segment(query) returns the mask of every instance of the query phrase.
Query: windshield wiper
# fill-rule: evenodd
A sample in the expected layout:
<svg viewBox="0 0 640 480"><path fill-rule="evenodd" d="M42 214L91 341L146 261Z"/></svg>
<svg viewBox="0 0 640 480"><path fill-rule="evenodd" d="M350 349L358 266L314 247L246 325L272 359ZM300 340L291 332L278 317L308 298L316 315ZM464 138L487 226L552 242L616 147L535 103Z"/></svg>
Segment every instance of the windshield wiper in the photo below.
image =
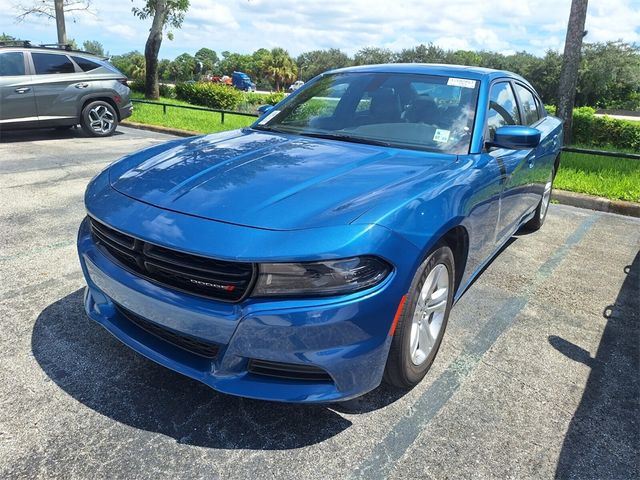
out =
<svg viewBox="0 0 640 480"><path fill-rule="evenodd" d="M315 138L319 138L357 143L375 145L379 146L392 147L393 145L392 143L379 140L362 138L363 137L356 137L348 135L332 133L301 132L297 132L299 135L312 137Z"/></svg>

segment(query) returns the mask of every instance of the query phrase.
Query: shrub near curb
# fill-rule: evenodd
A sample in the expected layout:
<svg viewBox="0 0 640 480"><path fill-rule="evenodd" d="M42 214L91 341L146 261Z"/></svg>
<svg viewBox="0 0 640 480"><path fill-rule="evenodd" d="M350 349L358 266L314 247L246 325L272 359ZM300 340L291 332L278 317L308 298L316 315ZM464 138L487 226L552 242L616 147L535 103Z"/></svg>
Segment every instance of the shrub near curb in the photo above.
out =
<svg viewBox="0 0 640 480"><path fill-rule="evenodd" d="M573 116L573 132L572 141L577 144L595 147L609 147L640 152L640 122L629 121L617 119L606 116L595 116L595 109L588 107L579 107L574 109ZM556 111L555 106L545 104L545 108L549 114L555 115Z"/></svg>
<svg viewBox="0 0 640 480"><path fill-rule="evenodd" d="M182 83L175 86L176 98L192 104L204 106L216 109L235 110L242 100L242 92L226 85L211 83Z"/></svg>

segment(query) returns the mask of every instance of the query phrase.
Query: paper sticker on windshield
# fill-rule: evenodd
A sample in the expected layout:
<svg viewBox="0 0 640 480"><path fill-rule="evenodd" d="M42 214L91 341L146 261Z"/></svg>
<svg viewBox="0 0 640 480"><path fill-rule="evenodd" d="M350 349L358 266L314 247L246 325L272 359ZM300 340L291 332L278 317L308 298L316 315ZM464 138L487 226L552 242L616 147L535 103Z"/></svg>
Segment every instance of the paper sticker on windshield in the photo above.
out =
<svg viewBox="0 0 640 480"><path fill-rule="evenodd" d="M441 129L436 129L433 139L435 142L444 143L448 142L450 136L450 132L449 130Z"/></svg>
<svg viewBox="0 0 640 480"><path fill-rule="evenodd" d="M266 123L278 114L280 113L280 110L274 110L271 112L262 119L262 120L257 124L262 125Z"/></svg>
<svg viewBox="0 0 640 480"><path fill-rule="evenodd" d="M447 85L452 86L457 86L465 88L471 88L471 89L475 88L476 82L475 80L466 79L450 77L448 80Z"/></svg>

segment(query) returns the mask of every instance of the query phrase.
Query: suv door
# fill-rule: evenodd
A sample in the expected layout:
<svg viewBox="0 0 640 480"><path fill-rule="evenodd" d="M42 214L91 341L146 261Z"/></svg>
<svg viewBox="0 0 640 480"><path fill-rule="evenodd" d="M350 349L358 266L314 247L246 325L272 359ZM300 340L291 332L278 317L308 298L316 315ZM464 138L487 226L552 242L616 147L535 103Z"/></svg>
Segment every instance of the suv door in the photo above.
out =
<svg viewBox="0 0 640 480"><path fill-rule="evenodd" d="M520 221L529 210L536 205L531 194L532 170L535 159L535 149L527 150L516 150L497 148L488 153L497 160L503 175L503 184L500 203L500 213L496 238L500 242L512 234ZM505 125L522 125L519 107L510 81L505 80L494 83L491 87L489 106L485 137L491 141L496 129Z"/></svg>
<svg viewBox="0 0 640 480"><path fill-rule="evenodd" d="M83 83L76 72L76 67L66 54L60 53L38 52L30 52L35 72L34 81L34 91L39 120L49 123L71 123L79 121L77 113L77 102L79 96L89 84Z"/></svg>
<svg viewBox="0 0 640 480"><path fill-rule="evenodd" d="M19 51L5 51L0 53L0 124L17 123L25 124L37 121L37 112L32 82L33 78L29 73L28 63L24 53Z"/></svg>

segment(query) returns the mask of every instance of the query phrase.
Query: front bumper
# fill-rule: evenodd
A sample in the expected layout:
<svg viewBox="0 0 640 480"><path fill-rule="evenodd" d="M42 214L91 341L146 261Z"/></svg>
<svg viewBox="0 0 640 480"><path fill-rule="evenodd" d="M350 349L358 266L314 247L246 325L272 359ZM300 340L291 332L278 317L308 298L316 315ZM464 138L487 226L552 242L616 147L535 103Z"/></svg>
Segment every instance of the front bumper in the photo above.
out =
<svg viewBox="0 0 640 480"><path fill-rule="evenodd" d="M391 340L389 331L399 300L406 291L407 279L395 271L383 282L371 290L334 298L282 300L249 299L237 304L219 302L176 291L147 281L116 264L95 245L86 219L79 230L78 245L81 265L88 285L85 297L85 307L88 315L131 348L162 365L202 382L221 392L259 399L289 402L329 402L357 397L375 388L381 381ZM199 356L161 339L128 320L121 307L165 329L219 345L220 349L215 359ZM248 366L251 359L319 367L330 375L332 381L295 380L258 375L249 372ZM394 245L398 250L407 253L407 245Z"/></svg>

